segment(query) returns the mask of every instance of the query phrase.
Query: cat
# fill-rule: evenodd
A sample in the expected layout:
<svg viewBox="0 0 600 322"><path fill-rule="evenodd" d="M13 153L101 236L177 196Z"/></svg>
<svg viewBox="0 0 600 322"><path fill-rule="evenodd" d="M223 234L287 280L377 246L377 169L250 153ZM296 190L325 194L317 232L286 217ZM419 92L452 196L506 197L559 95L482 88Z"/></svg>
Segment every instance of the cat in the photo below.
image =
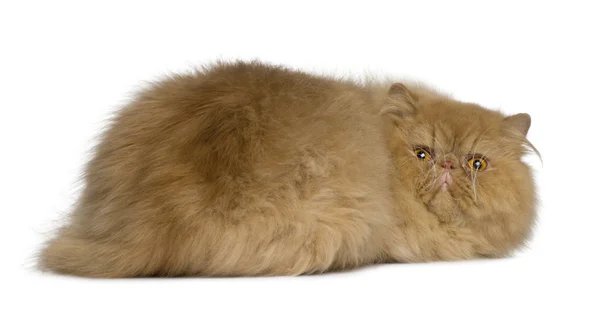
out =
<svg viewBox="0 0 600 322"><path fill-rule="evenodd" d="M526 138L532 120L528 114L505 115L474 104L461 102L421 85L387 82L362 82L325 77L255 61L220 62L188 74L170 76L138 93L133 101L116 114L97 147L84 173L84 188L66 224L44 246L39 255L40 269L85 277L302 275L349 269L376 263L446 261L507 256L527 243L536 219L536 195L531 170L521 159L523 155L536 149Z"/></svg>

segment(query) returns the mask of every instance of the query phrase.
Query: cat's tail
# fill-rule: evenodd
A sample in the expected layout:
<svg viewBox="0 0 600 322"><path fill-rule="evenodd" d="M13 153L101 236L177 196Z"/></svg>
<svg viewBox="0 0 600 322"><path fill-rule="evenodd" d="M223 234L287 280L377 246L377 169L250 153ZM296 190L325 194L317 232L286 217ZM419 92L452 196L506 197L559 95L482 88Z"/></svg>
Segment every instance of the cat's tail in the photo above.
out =
<svg viewBox="0 0 600 322"><path fill-rule="evenodd" d="M134 247L112 242L101 242L72 235L67 231L62 231L58 236L50 240L39 253L38 266L42 271L51 271L57 273L86 277L109 278L144 276L154 275L160 262L156 255L143 247Z"/></svg>

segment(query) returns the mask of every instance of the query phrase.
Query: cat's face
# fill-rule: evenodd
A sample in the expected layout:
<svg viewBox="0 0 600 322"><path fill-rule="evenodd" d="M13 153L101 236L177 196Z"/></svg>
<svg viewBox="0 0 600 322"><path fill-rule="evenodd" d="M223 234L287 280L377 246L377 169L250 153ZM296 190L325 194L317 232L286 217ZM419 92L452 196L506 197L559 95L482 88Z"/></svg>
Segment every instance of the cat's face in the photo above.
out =
<svg viewBox="0 0 600 322"><path fill-rule="evenodd" d="M497 112L485 109L477 105L458 102L442 97L421 95L409 92L405 87L390 90L392 107L390 111L394 114L394 130L396 143L393 149L397 169L402 180L429 211L438 215L441 221L481 221L490 220L503 222L507 228L527 234L534 217L535 196L530 168L520 160L529 143L525 138L530 122L528 114L521 114L508 118Z"/></svg>

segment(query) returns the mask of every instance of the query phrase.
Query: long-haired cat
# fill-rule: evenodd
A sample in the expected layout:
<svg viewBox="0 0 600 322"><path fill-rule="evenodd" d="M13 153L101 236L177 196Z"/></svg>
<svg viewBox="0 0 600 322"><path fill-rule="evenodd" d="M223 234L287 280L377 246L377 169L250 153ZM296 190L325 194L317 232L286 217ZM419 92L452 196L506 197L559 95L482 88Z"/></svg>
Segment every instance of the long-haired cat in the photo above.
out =
<svg viewBox="0 0 600 322"><path fill-rule="evenodd" d="M103 137L85 171L85 187L67 223L40 253L40 267L60 273L94 277L292 275L316 273L384 262L413 262L506 256L526 242L535 219L535 193L530 168L520 160L533 147L526 138L531 119L526 113L509 116L471 104L460 102L421 86L354 82L318 76L258 62L218 63L195 73L170 77L139 93L135 99L117 114Z"/></svg>

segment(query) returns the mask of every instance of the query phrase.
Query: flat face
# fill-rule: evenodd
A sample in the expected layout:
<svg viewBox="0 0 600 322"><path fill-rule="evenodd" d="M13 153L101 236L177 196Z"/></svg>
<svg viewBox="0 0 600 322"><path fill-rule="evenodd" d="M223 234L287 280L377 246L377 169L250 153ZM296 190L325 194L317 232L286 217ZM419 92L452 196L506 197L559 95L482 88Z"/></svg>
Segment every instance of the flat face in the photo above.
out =
<svg viewBox="0 0 600 322"><path fill-rule="evenodd" d="M442 98L424 98L415 103L415 113L402 119L397 125L405 142L397 152L398 168L417 196L429 210L444 217L466 215L476 218L494 216L501 213L525 213L526 211L519 208L532 202L524 202L521 198L532 197L531 178L528 167L519 160L524 152L523 139L515 137L514 132L501 113L485 109L477 105L458 102Z"/></svg>

